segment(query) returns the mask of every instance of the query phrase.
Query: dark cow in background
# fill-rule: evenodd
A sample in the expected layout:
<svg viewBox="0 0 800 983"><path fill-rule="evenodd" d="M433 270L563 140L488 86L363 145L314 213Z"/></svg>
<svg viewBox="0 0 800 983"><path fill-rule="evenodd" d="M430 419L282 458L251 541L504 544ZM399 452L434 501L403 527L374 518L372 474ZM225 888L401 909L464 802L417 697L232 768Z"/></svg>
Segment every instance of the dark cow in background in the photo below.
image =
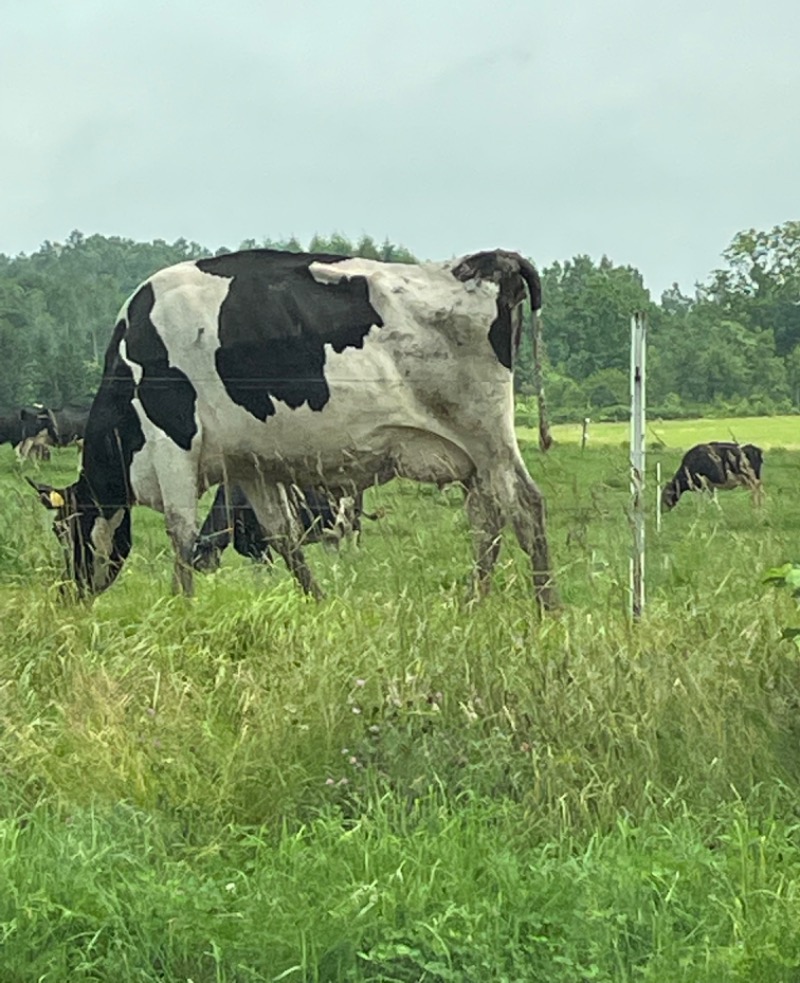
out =
<svg viewBox="0 0 800 983"><path fill-rule="evenodd" d="M83 441L90 411L90 407L79 403L70 403L65 405L60 409L47 411L50 419L54 435L54 442L61 447L65 447L73 443Z"/></svg>
<svg viewBox="0 0 800 983"><path fill-rule="evenodd" d="M0 410L0 444L9 443L15 446L21 441L21 422L19 414L19 410Z"/></svg>
<svg viewBox="0 0 800 983"><path fill-rule="evenodd" d="M15 448L19 457L25 458L35 449L34 456L42 457L49 456L49 451L45 454L46 446L53 441L54 433L53 426L48 412L44 407L33 405L0 412L0 443L11 443Z"/></svg>
<svg viewBox="0 0 800 983"><path fill-rule="evenodd" d="M270 562L271 558L269 535L261 526L243 490L235 484L228 493L224 484L219 486L211 508L200 530L192 560L195 569L205 571L217 569L223 551L232 542L236 553L258 562ZM363 513L363 493L359 492L354 496L327 493L313 488L299 489L292 487L289 491L290 504L301 524L303 544L320 542L336 546L348 535L360 536L362 517L377 521L380 513Z"/></svg>
<svg viewBox="0 0 800 983"><path fill-rule="evenodd" d="M732 442L711 442L694 446L684 456L676 473L663 489L661 500L663 510L668 511L676 505L681 495L687 491L727 489L742 487L750 489L755 503L761 501L762 489L761 478L763 455L761 448L751 444L742 445Z"/></svg>
<svg viewBox="0 0 800 983"><path fill-rule="evenodd" d="M521 338L523 302L529 298L535 319L541 306L540 279L532 263L516 253L496 249L441 263L397 264L332 255L253 250L180 263L150 276L122 308L105 356L103 378L89 415L79 478L65 489L34 485L43 504L56 512L56 530L67 554L68 570L82 591L100 592L116 578L131 547L130 507L137 502L162 511L175 553L174 587L190 595L198 528L197 500L206 488L228 481L241 487L270 540L304 590L321 594L302 553L302 536L286 490L292 486L364 489L399 476L440 485L459 482L467 488L466 507L474 538L476 589L485 593L500 548L502 527L510 523L530 562L537 599L544 608L555 602L546 532L544 499L524 464L514 430L513 369Z"/></svg>
<svg viewBox="0 0 800 983"><path fill-rule="evenodd" d="M0 444L8 442L13 444L21 458L32 456L49 457L49 446L64 446L83 440L90 407L78 404L67 404L60 409L56 410L39 405L25 406L16 409L0 412Z"/></svg>

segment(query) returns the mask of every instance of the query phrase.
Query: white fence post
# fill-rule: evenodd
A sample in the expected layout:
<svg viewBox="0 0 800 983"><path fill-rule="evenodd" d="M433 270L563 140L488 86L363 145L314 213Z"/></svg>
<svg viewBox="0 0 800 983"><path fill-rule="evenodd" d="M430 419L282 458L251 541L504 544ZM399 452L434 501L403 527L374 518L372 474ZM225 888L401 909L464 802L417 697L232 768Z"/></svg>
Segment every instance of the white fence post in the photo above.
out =
<svg viewBox="0 0 800 983"><path fill-rule="evenodd" d="M645 510L644 506L645 462L645 365L646 343L646 318L643 312L636 312L631 319L631 424L630 451L633 542L630 569L631 613L634 619L640 618L644 610L645 596Z"/></svg>

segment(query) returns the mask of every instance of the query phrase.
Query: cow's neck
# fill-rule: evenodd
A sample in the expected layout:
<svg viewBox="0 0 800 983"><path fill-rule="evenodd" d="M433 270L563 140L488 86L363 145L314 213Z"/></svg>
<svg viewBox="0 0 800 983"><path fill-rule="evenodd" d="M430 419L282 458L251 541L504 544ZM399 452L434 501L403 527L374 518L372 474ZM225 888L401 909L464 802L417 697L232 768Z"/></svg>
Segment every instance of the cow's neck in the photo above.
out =
<svg viewBox="0 0 800 983"><path fill-rule="evenodd" d="M92 407L87 427L81 478L96 504L107 514L121 507L129 507L133 502L130 478L131 463L135 452L144 446L144 437L136 412L130 400L133 393L132 377L128 398L120 398L119 384L114 391L110 386L102 387Z"/></svg>

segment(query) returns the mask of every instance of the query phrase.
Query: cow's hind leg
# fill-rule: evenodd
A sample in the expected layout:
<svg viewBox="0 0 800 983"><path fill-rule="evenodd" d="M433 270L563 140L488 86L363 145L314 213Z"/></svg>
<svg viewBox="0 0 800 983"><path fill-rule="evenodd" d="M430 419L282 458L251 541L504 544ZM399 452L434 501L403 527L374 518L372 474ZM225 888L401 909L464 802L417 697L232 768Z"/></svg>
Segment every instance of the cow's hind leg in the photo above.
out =
<svg viewBox="0 0 800 983"><path fill-rule="evenodd" d="M270 544L283 558L287 567L305 592L319 600L324 596L305 560L300 544L303 535L297 515L292 507L284 485L268 485L261 481L255 481L247 484L242 483L242 488L251 504L261 525L267 532Z"/></svg>
<svg viewBox="0 0 800 983"><path fill-rule="evenodd" d="M546 527L546 513L544 499L538 487L521 463L517 463L514 472L515 501L510 516L518 542L531 561L533 580L537 601L543 609L551 609L558 606L559 602L550 564Z"/></svg>
<svg viewBox="0 0 800 983"><path fill-rule="evenodd" d="M465 506L472 532L475 560L475 567L471 592L473 596L484 597L490 590L490 576L495 565L501 548L502 517L490 492L479 479L474 478L468 486L465 499Z"/></svg>
<svg viewBox="0 0 800 983"><path fill-rule="evenodd" d="M506 523L513 525L518 542L531 561L536 600L543 609L557 607L558 601L552 577L546 533L544 500L537 486L520 461L503 470L495 468L493 472L477 475L469 484L466 502L476 550L476 585L480 594L488 592L489 576L495 564L501 545L501 530Z"/></svg>

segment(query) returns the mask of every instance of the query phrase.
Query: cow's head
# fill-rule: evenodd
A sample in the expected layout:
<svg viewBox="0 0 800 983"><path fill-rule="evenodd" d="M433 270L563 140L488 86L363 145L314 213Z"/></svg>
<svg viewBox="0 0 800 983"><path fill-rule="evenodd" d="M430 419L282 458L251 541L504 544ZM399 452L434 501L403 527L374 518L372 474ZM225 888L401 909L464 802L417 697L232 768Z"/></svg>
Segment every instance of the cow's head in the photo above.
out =
<svg viewBox="0 0 800 983"><path fill-rule="evenodd" d="M219 567L223 550L230 544L232 528L225 528L205 534L200 534L195 542L191 562L194 569L204 573L215 572Z"/></svg>
<svg viewBox="0 0 800 983"><path fill-rule="evenodd" d="M750 444L746 444L741 448L746 458L753 477L760 480L763 464L763 452L760 447Z"/></svg>
<svg viewBox="0 0 800 983"><path fill-rule="evenodd" d="M661 498L661 508L664 513L670 510L678 503L681 492L679 485L673 480L665 485L662 491Z"/></svg>
<svg viewBox="0 0 800 983"><path fill-rule="evenodd" d="M21 431L22 439L34 438L45 430L50 441L55 445L58 441L58 432L52 412L43 406L36 405L29 407L22 407L19 412L21 424Z"/></svg>
<svg viewBox="0 0 800 983"><path fill-rule="evenodd" d="M80 594L100 593L112 584L116 578L130 550L131 542L129 508L103 509L95 501L84 478L62 490L27 479L45 507L55 512L54 531L64 550L68 577L74 581Z"/></svg>

